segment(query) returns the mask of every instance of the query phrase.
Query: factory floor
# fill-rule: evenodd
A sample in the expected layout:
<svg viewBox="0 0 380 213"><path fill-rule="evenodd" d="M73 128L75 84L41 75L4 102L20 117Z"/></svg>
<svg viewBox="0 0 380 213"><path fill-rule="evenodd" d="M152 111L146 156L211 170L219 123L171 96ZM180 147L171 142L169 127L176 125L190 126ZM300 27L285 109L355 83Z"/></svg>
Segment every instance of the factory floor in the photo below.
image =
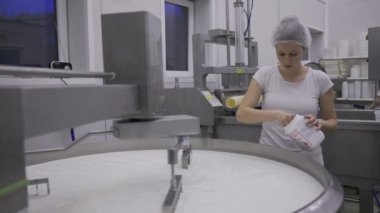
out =
<svg viewBox="0 0 380 213"><path fill-rule="evenodd" d="M358 202L350 201L344 201L343 206L340 213L359 213L359 204ZM345 196L354 200L358 200L359 198L358 189L357 189L353 187L346 186L344 187L345 195ZM376 201L374 199L374 213L380 213L380 209L377 205Z"/></svg>

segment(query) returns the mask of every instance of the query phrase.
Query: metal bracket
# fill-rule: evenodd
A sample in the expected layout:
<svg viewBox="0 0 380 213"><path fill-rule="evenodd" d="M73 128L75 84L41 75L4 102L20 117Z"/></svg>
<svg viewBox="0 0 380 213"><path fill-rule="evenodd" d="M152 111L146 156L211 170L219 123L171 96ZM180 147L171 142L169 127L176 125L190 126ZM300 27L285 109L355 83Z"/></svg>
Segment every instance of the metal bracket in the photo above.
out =
<svg viewBox="0 0 380 213"><path fill-rule="evenodd" d="M50 190L49 179L47 178L43 178L39 179L36 179L28 180L28 185L35 185L36 189L36 196L38 196L38 185L41 184L46 184L47 188L47 192L48 196L50 194Z"/></svg>
<svg viewBox="0 0 380 213"><path fill-rule="evenodd" d="M183 146L182 161L182 168L187 169L190 163L190 156L191 152L190 137L188 136L176 136L177 143L174 147L167 150L168 156L168 162L171 167L171 174L170 187L163 204L162 209L162 213L174 213L177 204L179 199L180 194L182 191L182 175L175 175L175 166L178 162L178 152Z"/></svg>
<svg viewBox="0 0 380 213"><path fill-rule="evenodd" d="M162 208L162 213L174 213L175 211L176 206L178 202L180 194L182 191L182 176L180 175L175 175L175 177L174 181L175 185L172 185L169 190L167 194L164 202Z"/></svg>
<svg viewBox="0 0 380 213"><path fill-rule="evenodd" d="M188 146L183 149L182 156L182 161L181 159L182 164L181 164L183 169L188 169L189 164L190 166L191 160L191 156L192 148L190 144L189 146Z"/></svg>
<svg viewBox="0 0 380 213"><path fill-rule="evenodd" d="M178 149L183 148L181 160L181 165L182 169L188 169L189 164L190 166L190 161L192 149L190 142L190 136L177 136L177 145Z"/></svg>

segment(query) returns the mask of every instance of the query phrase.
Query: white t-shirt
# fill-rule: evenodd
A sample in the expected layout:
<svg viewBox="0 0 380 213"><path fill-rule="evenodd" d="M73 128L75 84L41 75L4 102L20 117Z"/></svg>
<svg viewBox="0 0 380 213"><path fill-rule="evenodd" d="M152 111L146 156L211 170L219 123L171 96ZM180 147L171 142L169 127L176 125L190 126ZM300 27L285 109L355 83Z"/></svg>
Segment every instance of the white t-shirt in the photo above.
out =
<svg viewBox="0 0 380 213"><path fill-rule="evenodd" d="M329 90L334 85L327 74L321 71L309 68L304 80L297 82L293 82L285 81L280 73L277 65L264 67L257 71L253 77L261 87L263 91L262 98L262 109L267 110L279 110L291 113L303 115L308 114L317 115L319 107L319 98ZM270 121L266 122L263 122L260 140L260 144L272 145L280 147L285 149L302 153L310 157L323 165L323 158L321 148L320 146L310 151L306 151L299 146L289 137L285 134L283 126L277 121Z"/></svg>

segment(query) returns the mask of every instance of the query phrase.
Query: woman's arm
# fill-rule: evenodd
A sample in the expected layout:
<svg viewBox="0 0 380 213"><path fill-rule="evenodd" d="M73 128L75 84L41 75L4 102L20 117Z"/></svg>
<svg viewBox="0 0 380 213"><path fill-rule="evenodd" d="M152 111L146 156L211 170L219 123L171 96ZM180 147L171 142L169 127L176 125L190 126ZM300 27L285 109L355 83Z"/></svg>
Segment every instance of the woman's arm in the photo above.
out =
<svg viewBox="0 0 380 213"><path fill-rule="evenodd" d="M255 79L252 79L243 99L237 111L236 115L237 121L250 124L263 122L266 121L272 121L277 120L283 124L284 126L292 120L294 116L293 114L275 110L260 110L254 108L258 102L262 93L262 89Z"/></svg>
<svg viewBox="0 0 380 213"><path fill-rule="evenodd" d="M321 119L316 119L315 117L306 115L305 117L308 118L308 123L311 125L315 126L319 129L321 129L327 132L335 132L337 125L337 118L335 108L334 97L332 88L330 88L325 94L320 97L319 101L319 105L322 117Z"/></svg>
<svg viewBox="0 0 380 213"><path fill-rule="evenodd" d="M370 109L374 109L379 106L380 106L380 96L376 95L375 99L373 101L369 106L368 108Z"/></svg>

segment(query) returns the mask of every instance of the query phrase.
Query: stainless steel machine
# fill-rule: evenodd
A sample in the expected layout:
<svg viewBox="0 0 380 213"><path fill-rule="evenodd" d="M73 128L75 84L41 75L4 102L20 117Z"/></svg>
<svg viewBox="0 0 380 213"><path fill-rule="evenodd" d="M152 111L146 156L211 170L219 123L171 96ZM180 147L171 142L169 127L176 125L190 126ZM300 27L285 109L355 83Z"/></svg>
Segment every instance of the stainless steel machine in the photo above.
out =
<svg viewBox="0 0 380 213"><path fill-rule="evenodd" d="M145 12L107 15L102 18L104 55L106 73L95 73L72 71L54 71L46 69L0 67L0 74L25 76L72 77L78 75L82 77L96 77L107 78L116 76L114 81L107 79L104 85L62 85L30 86L0 86L0 97L3 101L0 107L0 212L11 212L28 211L27 181L24 166L72 156L124 150L153 149L162 149L167 151L171 177L168 182L169 190L165 199L163 198L162 212L174 212L176 204L182 191L182 177L177 175L174 170L174 165L178 163L178 151L182 149L182 168L188 168L191 150L205 149L253 155L274 160L302 170L317 180L324 188L323 193L306 206L301 206L296 212L317 212L327 210L337 211L342 203L342 189L336 179L321 166L294 153L255 144L233 141L205 141L201 139L189 142L191 136L199 133L199 119L188 115L172 116L161 116L163 99L160 27L159 20ZM140 140L128 143L119 143L79 144L67 150L37 153L29 153L25 159L24 142L26 138L95 121L114 118L112 133L122 139L132 137L153 137L153 140ZM221 107L209 91L191 90L183 90L202 97L201 101L209 103L211 112ZM238 70L252 74L256 68L238 67L232 68L220 68L228 73ZM123 30L123 20L136 28L131 31ZM176 144L171 140L157 139L168 136L176 138ZM127 20L139 23L135 25ZM134 45L138 41L143 45ZM55 193L52 186L51 194Z"/></svg>
<svg viewBox="0 0 380 213"><path fill-rule="evenodd" d="M136 85L110 85L58 86L0 86L0 97L3 101L0 107L0 127L1 127L0 142L0 212L17 212L27 208L27 181L25 173L24 142L26 138L41 134L63 129L100 120L113 118L136 112L137 110L137 89ZM33 72L33 69L23 68L17 68L23 72ZM4 70L9 71L8 67L0 67L0 72ZM37 69L43 72L48 72L48 70ZM50 75L54 75L54 71L51 71Z"/></svg>
<svg viewBox="0 0 380 213"><path fill-rule="evenodd" d="M162 117L163 93L160 20L146 12L105 15L102 20L103 32L104 61L106 73L73 71L57 71L40 68L25 68L4 66L0 66L0 75L6 75L26 77L43 77L58 78L73 77L106 78L105 85L78 85L0 86L0 97L4 102L0 107L1 118L0 123L1 130L0 139L0 212L17 212L27 209L27 183L39 184L43 180L48 183L46 178L33 181L27 181L25 174L24 142L26 138L70 127L106 119L115 119L113 131L116 137L148 137L177 137L177 143L168 148L169 164L177 163L177 152L183 148L183 167L188 167L191 149L189 142L189 136L199 134L198 118L183 115ZM179 176L175 176L172 171L172 186L168 194L169 198L173 191L178 196L181 191L178 187L180 183L175 182ZM170 210L175 207L176 200L170 200L163 205ZM126 124L129 130L136 129L132 132L121 132ZM139 135L136 126L143 130ZM130 27L135 28L133 32L129 31ZM119 29L125 29L124 33ZM120 37L115 39L115 35Z"/></svg>
<svg viewBox="0 0 380 213"><path fill-rule="evenodd" d="M235 111L224 107L224 103L227 98L231 96L240 95L244 94L250 82L251 77L258 69L258 45L250 35L250 28L248 24L246 31L248 33L244 36L243 23L242 18L244 13L243 2L239 1L234 2L236 23L235 21L236 31L234 32L229 30L229 1L226 1L226 30L218 29L209 30L207 34L194 34L192 38L193 40L193 57L194 79L194 88L181 88L177 87L170 89L165 89L165 104L166 114L189 114L199 117L201 123L202 135L208 137L213 137L215 132L214 129L219 121L218 116L233 115ZM222 45L226 47L227 55L227 66L217 67L205 66L206 58L206 44L211 44ZM223 88L212 91L208 88L206 79L208 74L220 74ZM231 64L230 46L235 46L235 65ZM251 8L248 0L247 10L250 18ZM248 62L243 61L247 52Z"/></svg>
<svg viewBox="0 0 380 213"><path fill-rule="evenodd" d="M0 86L0 98L5 101L0 107L1 118L0 125L2 129L0 136L0 211L5 213L21 211L27 209L27 186L30 181L26 180L25 169L24 142L26 138L95 121L107 119L116 119L113 129L115 136L122 137L164 137L177 137L177 143L167 147L171 157L169 163L172 165L177 163L177 153L180 149L184 149L183 164L187 168L191 149L188 141L190 135L197 135L199 131L199 123L198 118L183 115L162 117L155 117L150 120L137 120L133 118L139 111L137 103L139 102L137 85L127 84L123 85L93 85L69 86L65 85L47 86ZM174 199L164 205L171 209L176 205ZM31 72L28 68L19 68L23 72ZM131 131L122 131L126 124ZM3 70L8 71L7 67L0 67L0 72ZM133 120L119 119L126 116ZM54 71L50 71L50 75L54 76ZM179 189L174 192L180 194Z"/></svg>

